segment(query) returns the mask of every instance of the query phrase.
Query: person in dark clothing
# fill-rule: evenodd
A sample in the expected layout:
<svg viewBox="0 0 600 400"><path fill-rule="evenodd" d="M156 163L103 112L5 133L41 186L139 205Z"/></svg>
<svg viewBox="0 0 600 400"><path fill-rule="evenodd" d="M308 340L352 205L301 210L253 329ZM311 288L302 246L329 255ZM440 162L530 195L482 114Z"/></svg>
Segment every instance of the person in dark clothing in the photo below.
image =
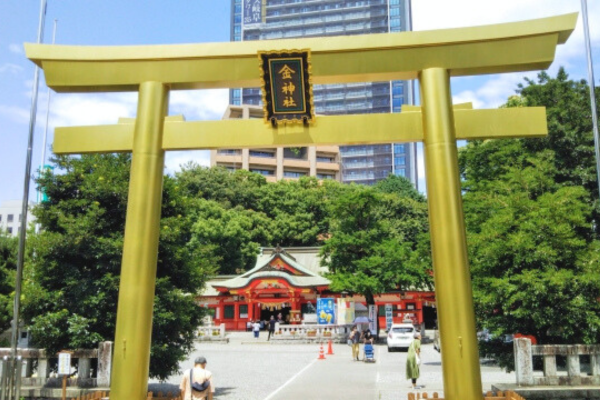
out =
<svg viewBox="0 0 600 400"><path fill-rule="evenodd" d="M275 331L276 321L273 315L271 317L268 323L268 340L270 340L271 335L273 335Z"/></svg>

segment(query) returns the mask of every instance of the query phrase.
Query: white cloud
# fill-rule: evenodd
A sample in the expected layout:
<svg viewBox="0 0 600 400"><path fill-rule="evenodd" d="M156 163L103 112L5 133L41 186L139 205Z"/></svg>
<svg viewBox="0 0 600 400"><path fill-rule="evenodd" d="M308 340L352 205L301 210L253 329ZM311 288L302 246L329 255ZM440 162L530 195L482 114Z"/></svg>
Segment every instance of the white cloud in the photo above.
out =
<svg viewBox="0 0 600 400"><path fill-rule="evenodd" d="M137 97L135 93L88 94L64 94L60 93L52 95L51 112L53 126L73 126L90 125L115 124L120 117L135 117L137 106Z"/></svg>
<svg viewBox="0 0 600 400"><path fill-rule="evenodd" d="M505 103L509 96L514 95L518 84L523 82L524 77L534 78L535 73L508 73L506 74L492 75L488 80L475 89L466 90L453 95L453 103L457 103L472 102L475 109L490 108L496 108Z"/></svg>
<svg viewBox="0 0 600 400"><path fill-rule="evenodd" d="M21 44L10 44L9 47L9 51L16 54L24 54L23 47Z"/></svg>
<svg viewBox="0 0 600 400"><path fill-rule="evenodd" d="M170 97L170 114L183 114L187 120L210 120L221 119L225 111L228 104L228 90L202 90L172 91Z"/></svg>
<svg viewBox="0 0 600 400"><path fill-rule="evenodd" d="M29 121L30 114L29 110L22 108L14 106L10 106L0 105L0 114L12 121L18 123L28 123Z"/></svg>
<svg viewBox="0 0 600 400"><path fill-rule="evenodd" d="M171 151L166 153L165 161L166 173L172 174L180 170L182 165L184 165L191 161L202 166L210 166L210 151L206 150L200 150L196 151Z"/></svg>
<svg viewBox="0 0 600 400"><path fill-rule="evenodd" d="M10 63L6 63L2 65L0 65L0 73L5 73L5 72L13 74L15 74L22 71L23 67L20 66L15 64Z"/></svg>

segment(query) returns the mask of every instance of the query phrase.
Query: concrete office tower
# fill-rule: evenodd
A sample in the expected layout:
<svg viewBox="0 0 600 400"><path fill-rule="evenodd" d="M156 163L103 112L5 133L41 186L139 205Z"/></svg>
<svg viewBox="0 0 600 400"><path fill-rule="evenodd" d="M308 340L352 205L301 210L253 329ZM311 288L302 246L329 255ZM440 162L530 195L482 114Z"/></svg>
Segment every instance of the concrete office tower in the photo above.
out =
<svg viewBox="0 0 600 400"><path fill-rule="evenodd" d="M239 149L227 149L211 150L210 166L220 166L231 170L244 169L264 175L269 182L274 182L283 179L298 179L304 176L312 176L321 180L328 179L340 180L340 162L338 146L309 146L311 147L287 148ZM236 106L229 105L222 119L238 119L263 118L263 107L250 105Z"/></svg>
<svg viewBox="0 0 600 400"><path fill-rule="evenodd" d="M5 201L0 204L0 231L3 231L13 236L17 236L20 231L20 221L22 209L22 200L8 200L10 201ZM31 223L35 222L35 218L30 211L27 214L27 229ZM30 203L30 209L34 204L35 203Z"/></svg>
<svg viewBox="0 0 600 400"><path fill-rule="evenodd" d="M406 31L410 29L410 0L366 0L358 1L336 0L232 0L231 41L282 39L287 38L369 34ZM411 104L413 95L410 83L405 81L388 81L345 84L315 85L314 96L316 113L321 115L400 112L402 104ZM417 179L416 156L416 144L391 144L344 146L340 147L342 181L348 183L373 184L391 174L405 176L416 185ZM231 89L230 94L230 103L235 105L248 104L259 105L261 101L260 89Z"/></svg>

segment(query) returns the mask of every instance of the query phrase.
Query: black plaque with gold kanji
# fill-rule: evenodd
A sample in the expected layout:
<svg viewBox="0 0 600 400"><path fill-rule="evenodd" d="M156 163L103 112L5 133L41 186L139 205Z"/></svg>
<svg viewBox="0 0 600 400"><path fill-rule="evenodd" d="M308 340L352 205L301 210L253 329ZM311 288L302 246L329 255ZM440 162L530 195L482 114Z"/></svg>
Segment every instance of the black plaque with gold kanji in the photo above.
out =
<svg viewBox="0 0 600 400"><path fill-rule="evenodd" d="M310 52L306 50L298 51L294 50L288 51L282 51L259 52L259 56L263 83L262 90L262 97L265 121L271 123L275 126L279 123L309 123L314 121L314 107L312 97L312 86L310 76Z"/></svg>

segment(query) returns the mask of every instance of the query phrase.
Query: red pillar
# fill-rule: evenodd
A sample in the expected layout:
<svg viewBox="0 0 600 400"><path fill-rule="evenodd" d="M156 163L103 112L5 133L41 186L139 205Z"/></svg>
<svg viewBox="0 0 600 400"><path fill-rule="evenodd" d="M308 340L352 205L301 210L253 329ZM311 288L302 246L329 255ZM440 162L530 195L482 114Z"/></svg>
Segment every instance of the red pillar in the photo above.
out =
<svg viewBox="0 0 600 400"><path fill-rule="evenodd" d="M248 320L250 320L250 321L254 319L254 303L252 300L248 299Z"/></svg>

